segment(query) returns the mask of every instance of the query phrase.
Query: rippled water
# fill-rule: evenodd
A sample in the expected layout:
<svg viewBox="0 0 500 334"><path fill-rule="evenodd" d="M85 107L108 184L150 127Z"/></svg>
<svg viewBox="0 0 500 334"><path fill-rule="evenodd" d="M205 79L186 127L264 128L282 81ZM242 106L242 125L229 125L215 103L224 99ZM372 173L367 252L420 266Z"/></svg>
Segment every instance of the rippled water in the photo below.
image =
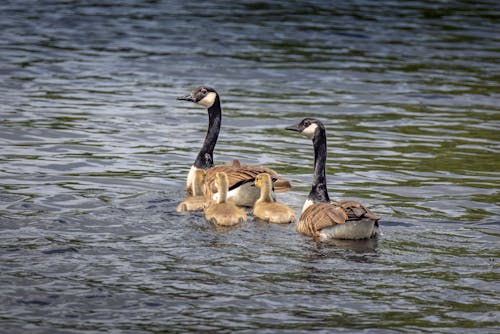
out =
<svg viewBox="0 0 500 334"><path fill-rule="evenodd" d="M188 1L1 1L0 6L0 229L0 326L4 332L190 332L194 331L295 332L314 330L322 332L491 333L500 330L499 243L500 124L499 111L500 4L496 1L353 1L340 4L323 1L281 2L198 2ZM328 136L328 181L332 198L361 200L380 216L384 236L374 241L315 243L295 232L295 226L271 226L250 221L236 228L220 229L206 224L200 214L184 215L175 213L175 206L183 197L184 180L206 131L206 111L174 99L203 83L215 87L223 97L223 126L215 154L217 164L237 158L246 163L269 165L293 182L293 190L278 197L299 212L310 186L312 169L312 144L282 129L308 115L324 120Z"/></svg>

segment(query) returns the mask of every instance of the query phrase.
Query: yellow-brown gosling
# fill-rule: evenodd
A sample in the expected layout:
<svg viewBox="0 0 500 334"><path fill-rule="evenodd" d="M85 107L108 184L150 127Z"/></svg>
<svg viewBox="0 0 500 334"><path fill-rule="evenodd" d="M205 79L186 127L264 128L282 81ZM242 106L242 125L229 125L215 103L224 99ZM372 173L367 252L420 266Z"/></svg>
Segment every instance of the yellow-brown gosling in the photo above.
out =
<svg viewBox="0 0 500 334"><path fill-rule="evenodd" d="M324 240L332 238L337 239L366 239L374 237L378 234L379 229L378 222L379 218L361 204L354 201L331 202L328 195L325 168L327 152L326 143L326 133L324 125L319 120L311 118L306 118L297 124L285 129L298 132L313 140L314 152L314 174L312 188L304 204L300 218L297 227L298 232Z"/></svg>
<svg viewBox="0 0 500 334"><path fill-rule="evenodd" d="M283 192L290 189L290 185L289 181L282 179L276 172L269 168L262 166L255 166L235 164L214 166L213 159L213 153L218 137L221 125L221 104L219 94L212 88L203 86L196 89L190 94L186 96L177 98L180 100L191 101L203 107L207 108L209 121L207 133L203 144L193 164L187 177L186 186L186 192L190 194L195 170L200 169L207 170L206 180L208 189L213 193L212 197L216 200L218 196L215 184L215 176L217 172L225 172L228 177L228 198L239 206L243 206L252 207L259 197L259 190L253 186L256 175L265 172L270 174L273 179L275 192Z"/></svg>
<svg viewBox="0 0 500 334"><path fill-rule="evenodd" d="M295 215L292 209L280 202L276 202L272 195L272 181L271 176L267 173L260 173L255 179L255 184L260 190L260 197L256 202L253 209L253 214L257 219L271 223L275 223L282 224L295 222Z"/></svg>
<svg viewBox="0 0 500 334"><path fill-rule="evenodd" d="M192 195L188 197L177 206L176 211L179 212L196 211L203 210L206 202L206 196L205 198L204 187L206 174L206 170L195 170L193 181L191 185L192 191L191 190Z"/></svg>
<svg viewBox="0 0 500 334"><path fill-rule="evenodd" d="M217 188L219 196L216 201L210 204L205 210L205 219L217 225L230 226L241 223L247 220L247 215L244 209L240 208L231 202L227 202L228 186L229 183L227 174L223 172L217 172L215 176L215 185Z"/></svg>

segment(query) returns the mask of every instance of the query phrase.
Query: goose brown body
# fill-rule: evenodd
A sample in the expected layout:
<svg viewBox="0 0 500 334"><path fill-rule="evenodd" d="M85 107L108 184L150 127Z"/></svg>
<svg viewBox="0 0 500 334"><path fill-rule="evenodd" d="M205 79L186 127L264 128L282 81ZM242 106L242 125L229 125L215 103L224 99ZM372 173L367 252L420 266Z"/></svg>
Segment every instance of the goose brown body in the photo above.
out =
<svg viewBox="0 0 500 334"><path fill-rule="evenodd" d="M217 225L230 226L241 223L247 220L247 216L245 210L236 206L235 204L227 201L228 179L227 174L223 172L218 172L215 176L215 185L217 188L219 196L216 202L213 200L205 210L205 219Z"/></svg>
<svg viewBox="0 0 500 334"><path fill-rule="evenodd" d="M331 202L328 195L325 170L326 158L326 134L324 126L318 119L306 118L294 126L287 127L288 130L299 132L313 140L314 152L314 175L312 188L304 205L297 227L298 232L324 240L332 238L341 239L366 239L371 238L377 235L379 229L378 222L379 218L363 205L355 201Z"/></svg>
<svg viewBox="0 0 500 334"><path fill-rule="evenodd" d="M322 239L334 238L343 239L364 239L373 237L377 233L378 225L378 217L360 203L352 201L333 202L327 203L315 203L310 205L302 212L297 225L297 231L307 235Z"/></svg>
<svg viewBox="0 0 500 334"><path fill-rule="evenodd" d="M205 194L204 189L205 185L206 171L202 170L197 170L194 177L193 182L191 186L191 195L189 196L178 205L176 209L177 212L198 211L203 209L207 200Z"/></svg>
<svg viewBox="0 0 500 334"><path fill-rule="evenodd" d="M178 99L194 102L208 109L209 122L207 134L203 145L188 175L186 183L186 192L190 194L192 180L197 169L203 169L207 171L207 175L206 179L208 192L211 192L214 199L217 199L217 188L215 185L215 175L219 172L224 172L228 177L228 198L238 205L252 207L259 196L258 188L256 190L252 185L257 174L265 172L270 174L273 179L275 192L281 192L288 191L291 187L290 182L280 177L274 170L264 166L242 165L240 163L229 165L222 165L214 166L213 161L213 153L219 134L221 123L221 105L219 96L213 88L205 87L199 87L190 94Z"/></svg>
<svg viewBox="0 0 500 334"><path fill-rule="evenodd" d="M282 203L275 201L271 195L272 193L272 180L270 174L266 173L260 173L255 179L255 184L260 190L260 197L256 202L253 209L254 218L271 223L283 224L295 222L295 215L292 209Z"/></svg>

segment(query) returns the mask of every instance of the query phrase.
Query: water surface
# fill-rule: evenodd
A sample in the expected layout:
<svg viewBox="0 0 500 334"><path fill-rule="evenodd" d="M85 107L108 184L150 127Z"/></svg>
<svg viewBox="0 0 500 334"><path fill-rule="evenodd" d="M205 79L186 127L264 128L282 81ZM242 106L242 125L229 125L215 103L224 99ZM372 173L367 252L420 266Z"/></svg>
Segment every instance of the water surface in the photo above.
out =
<svg viewBox="0 0 500 334"><path fill-rule="evenodd" d="M0 230L0 324L5 332L190 332L194 331L243 332L317 332L444 333L491 333L499 330L499 173L499 55L500 5L495 1L354 1L339 5L321 1L281 2L200 2L178 1L3 1L0 5ZM176 214L175 207L184 195L184 182L207 128L206 110L174 99L204 83L219 91L223 105L223 127L215 153L216 164L237 158L246 163L268 165L292 181L293 190L278 197L298 213L310 187L312 168L312 143L283 129L309 115L325 122L328 136L328 182L331 198L359 200L382 218L383 237L370 241L317 243L295 232L295 226L270 226L250 221L236 228L222 229L206 224L201 215Z"/></svg>

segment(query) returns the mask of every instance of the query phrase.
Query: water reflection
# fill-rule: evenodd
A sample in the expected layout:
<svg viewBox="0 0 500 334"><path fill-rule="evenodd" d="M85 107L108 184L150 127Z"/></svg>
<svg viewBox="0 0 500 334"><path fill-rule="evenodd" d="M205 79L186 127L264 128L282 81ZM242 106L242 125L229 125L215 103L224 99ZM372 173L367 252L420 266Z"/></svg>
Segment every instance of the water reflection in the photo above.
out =
<svg viewBox="0 0 500 334"><path fill-rule="evenodd" d="M317 242L317 251L319 252L318 256L330 257L330 249L337 249L345 250L348 255L366 254L369 257L357 257L354 259L364 262L370 262L370 255L376 254L376 250L378 245L378 238L371 238L373 239L359 240L330 240L326 242Z"/></svg>

